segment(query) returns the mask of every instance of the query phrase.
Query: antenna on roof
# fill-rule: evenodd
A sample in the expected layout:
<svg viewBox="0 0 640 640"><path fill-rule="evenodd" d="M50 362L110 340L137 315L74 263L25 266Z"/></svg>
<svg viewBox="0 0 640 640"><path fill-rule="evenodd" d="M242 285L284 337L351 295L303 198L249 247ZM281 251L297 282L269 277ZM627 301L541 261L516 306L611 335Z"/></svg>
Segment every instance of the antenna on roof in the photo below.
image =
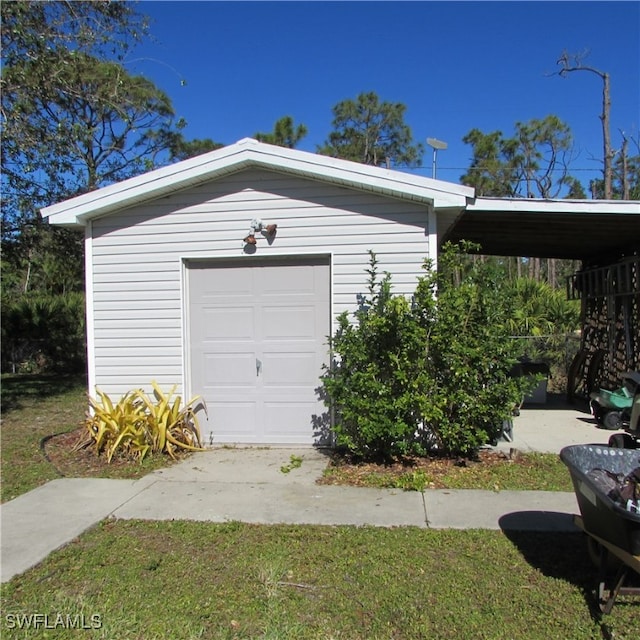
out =
<svg viewBox="0 0 640 640"><path fill-rule="evenodd" d="M427 144L433 148L432 176L435 180L436 176L436 170L437 150L447 150L448 144L435 138L427 138Z"/></svg>

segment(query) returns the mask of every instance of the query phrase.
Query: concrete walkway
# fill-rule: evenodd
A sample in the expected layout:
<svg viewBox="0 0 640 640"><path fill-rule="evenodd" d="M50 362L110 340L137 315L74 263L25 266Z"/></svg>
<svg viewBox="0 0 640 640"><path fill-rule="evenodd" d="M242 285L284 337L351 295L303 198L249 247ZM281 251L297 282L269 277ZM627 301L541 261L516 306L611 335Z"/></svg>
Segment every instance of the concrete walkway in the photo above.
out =
<svg viewBox="0 0 640 640"><path fill-rule="evenodd" d="M316 485L327 463L326 453L315 449L257 448L217 448L193 455L179 464L154 472L139 480L74 479L64 478L53 481L0 506L1 544L1 581L5 582L38 563L48 555L105 518L164 520L179 519L219 522L238 521L266 524L284 523L337 525L408 526L439 528L476 528L556 531L575 531L571 514L578 513L574 493L534 491L427 490L422 492ZM559 453L562 447L571 444L606 443L610 433L596 428L589 416L577 407L552 407L525 409L514 421L513 442L500 442L496 449ZM303 459L301 466L283 474L281 468L289 464L292 454Z"/></svg>

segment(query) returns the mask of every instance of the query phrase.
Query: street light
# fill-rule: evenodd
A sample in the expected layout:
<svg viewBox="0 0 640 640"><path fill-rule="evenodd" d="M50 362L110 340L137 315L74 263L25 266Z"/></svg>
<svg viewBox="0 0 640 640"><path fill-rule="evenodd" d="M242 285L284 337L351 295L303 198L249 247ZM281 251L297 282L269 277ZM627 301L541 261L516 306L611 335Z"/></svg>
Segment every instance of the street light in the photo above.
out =
<svg viewBox="0 0 640 640"><path fill-rule="evenodd" d="M435 138L427 138L427 144L433 148L432 176L435 180L436 176L436 170L437 150L446 150L448 146L446 142L441 141Z"/></svg>

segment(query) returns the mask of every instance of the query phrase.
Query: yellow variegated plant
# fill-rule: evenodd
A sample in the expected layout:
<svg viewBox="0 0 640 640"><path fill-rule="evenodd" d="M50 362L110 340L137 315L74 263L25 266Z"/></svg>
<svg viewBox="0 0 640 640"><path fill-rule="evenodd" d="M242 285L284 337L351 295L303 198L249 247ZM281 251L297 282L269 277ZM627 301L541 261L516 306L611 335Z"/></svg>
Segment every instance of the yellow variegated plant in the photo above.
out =
<svg viewBox="0 0 640 640"><path fill-rule="evenodd" d="M81 447L93 445L97 454L105 453L109 463L118 451L128 456L142 460L149 451L167 453L173 458L178 450L202 450L200 431L196 413L200 407L206 412L206 405L200 397L196 396L183 406L181 396L174 396L175 385L168 394L163 393L155 381L152 380L153 398L139 390L128 392L115 404L106 393L97 388L97 399L89 397L90 406L85 423L88 437L77 445Z"/></svg>
<svg viewBox="0 0 640 640"><path fill-rule="evenodd" d="M144 403L146 407L150 434L152 438L152 451L166 451L172 458L176 449L202 450L200 430L196 414L197 407L202 407L206 414L206 405L200 396L196 396L183 406L181 396L173 397L175 392L175 386L165 395L154 380L152 383L155 398L155 402L140 391L138 396Z"/></svg>

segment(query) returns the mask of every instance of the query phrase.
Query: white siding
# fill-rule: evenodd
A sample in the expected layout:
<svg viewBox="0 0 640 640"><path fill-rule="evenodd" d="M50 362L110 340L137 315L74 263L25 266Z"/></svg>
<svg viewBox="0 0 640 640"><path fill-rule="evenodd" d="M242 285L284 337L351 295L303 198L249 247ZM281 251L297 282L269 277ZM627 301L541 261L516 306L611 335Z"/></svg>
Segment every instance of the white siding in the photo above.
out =
<svg viewBox="0 0 640 640"><path fill-rule="evenodd" d="M332 254L333 315L356 308L358 294L365 294L370 248L378 256L380 273L388 270L393 276L394 293L411 294L424 259L428 256L428 211L425 206L254 168L108 216L92 221L92 269L94 341L95 371L91 378L103 390L116 395L137 387L149 389L151 380L157 380L165 389L177 383L181 394L184 371L183 286L183 259L188 258L225 258L246 256L242 239L248 234L252 218L279 225L273 244L258 234L255 256L262 258L281 255Z"/></svg>

